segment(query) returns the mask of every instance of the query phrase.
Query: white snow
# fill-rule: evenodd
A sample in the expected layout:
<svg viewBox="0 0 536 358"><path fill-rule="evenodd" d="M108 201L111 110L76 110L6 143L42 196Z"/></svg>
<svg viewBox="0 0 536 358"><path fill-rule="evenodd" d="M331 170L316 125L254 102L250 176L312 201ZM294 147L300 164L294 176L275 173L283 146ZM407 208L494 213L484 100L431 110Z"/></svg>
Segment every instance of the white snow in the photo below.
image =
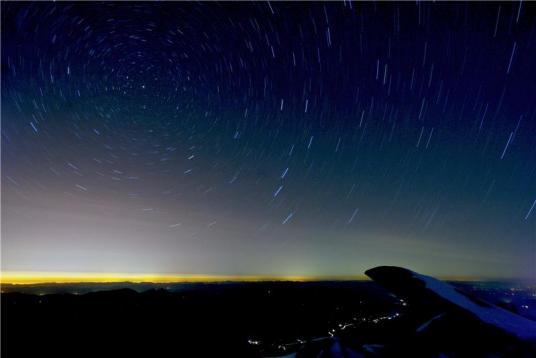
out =
<svg viewBox="0 0 536 358"><path fill-rule="evenodd" d="M439 296L467 310L475 315L484 322L499 328L523 340L536 340L536 322L521 316L516 315L499 307L486 303L489 307L479 305L464 295L456 291L454 287L431 277L412 272L414 278L420 279L425 283L427 288L435 293Z"/></svg>
<svg viewBox="0 0 536 358"><path fill-rule="evenodd" d="M440 313L417 328L416 332L421 332L425 330L430 324L436 320L440 319L441 318L446 314L444 313Z"/></svg>

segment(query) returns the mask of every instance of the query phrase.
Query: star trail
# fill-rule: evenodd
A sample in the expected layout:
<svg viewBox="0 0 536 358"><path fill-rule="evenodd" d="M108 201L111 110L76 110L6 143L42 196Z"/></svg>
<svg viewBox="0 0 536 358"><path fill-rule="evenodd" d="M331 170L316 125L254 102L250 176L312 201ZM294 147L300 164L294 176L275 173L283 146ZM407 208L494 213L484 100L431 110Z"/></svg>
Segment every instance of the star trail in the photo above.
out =
<svg viewBox="0 0 536 358"><path fill-rule="evenodd" d="M155 3L1 3L2 9L2 230L2 271L155 274L303 276L307 277L360 275L365 269L378 265L399 265L432 275L466 277L536 277L536 8L533 3L357 3L353 2Z"/></svg>

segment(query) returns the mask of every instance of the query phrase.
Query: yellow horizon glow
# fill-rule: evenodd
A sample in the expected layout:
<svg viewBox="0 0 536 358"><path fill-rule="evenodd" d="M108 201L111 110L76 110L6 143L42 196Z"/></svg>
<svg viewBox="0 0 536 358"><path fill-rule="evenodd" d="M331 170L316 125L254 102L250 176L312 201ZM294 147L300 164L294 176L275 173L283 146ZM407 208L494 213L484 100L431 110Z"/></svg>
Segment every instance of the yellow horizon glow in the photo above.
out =
<svg viewBox="0 0 536 358"><path fill-rule="evenodd" d="M52 283L117 283L121 282L142 283L161 283L216 282L234 281L243 282L276 281L300 281L298 282L329 280L369 280L369 278L363 275L347 276L317 276L295 275L227 275L191 274L154 274L132 273L90 272L19 272L9 271L0 273L0 284L29 284Z"/></svg>
<svg viewBox="0 0 536 358"><path fill-rule="evenodd" d="M171 283L220 282L248 282L281 281L308 282L317 281L370 281L369 277L365 275L294 275L227 275L205 274L169 274L147 273L126 273L104 272L41 272L5 271L0 273L0 284L14 284L19 285L30 284L97 283L119 283L123 282L138 283ZM497 279L465 276L436 276L439 280L454 281L492 281Z"/></svg>

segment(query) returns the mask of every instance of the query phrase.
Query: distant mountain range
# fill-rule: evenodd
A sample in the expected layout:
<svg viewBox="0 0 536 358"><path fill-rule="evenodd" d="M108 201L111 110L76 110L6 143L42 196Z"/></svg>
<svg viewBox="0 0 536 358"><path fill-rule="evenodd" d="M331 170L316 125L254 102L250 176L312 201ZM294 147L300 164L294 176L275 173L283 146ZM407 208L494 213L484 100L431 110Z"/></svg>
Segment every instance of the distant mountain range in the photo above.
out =
<svg viewBox="0 0 536 358"><path fill-rule="evenodd" d="M138 355L144 351L153 356L211 357L531 357L535 354L535 322L522 316L531 317L536 304L535 288L509 284L459 283L450 284L398 267L379 267L366 272L375 281L211 283L160 284L100 283L17 285L2 285L2 357L37 356L71 356L81 352L92 355Z"/></svg>

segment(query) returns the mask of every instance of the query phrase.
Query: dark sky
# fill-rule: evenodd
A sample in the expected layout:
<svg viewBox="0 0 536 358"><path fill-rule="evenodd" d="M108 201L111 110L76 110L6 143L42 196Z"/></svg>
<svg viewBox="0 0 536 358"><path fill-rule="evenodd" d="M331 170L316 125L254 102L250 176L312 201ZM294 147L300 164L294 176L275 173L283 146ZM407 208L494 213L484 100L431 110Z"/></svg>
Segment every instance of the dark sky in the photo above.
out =
<svg viewBox="0 0 536 358"><path fill-rule="evenodd" d="M434 275L492 277L536 277L536 5L531 3L246 3L2 3L2 271L40 271L281 275L357 275L377 264L401 265Z"/></svg>

